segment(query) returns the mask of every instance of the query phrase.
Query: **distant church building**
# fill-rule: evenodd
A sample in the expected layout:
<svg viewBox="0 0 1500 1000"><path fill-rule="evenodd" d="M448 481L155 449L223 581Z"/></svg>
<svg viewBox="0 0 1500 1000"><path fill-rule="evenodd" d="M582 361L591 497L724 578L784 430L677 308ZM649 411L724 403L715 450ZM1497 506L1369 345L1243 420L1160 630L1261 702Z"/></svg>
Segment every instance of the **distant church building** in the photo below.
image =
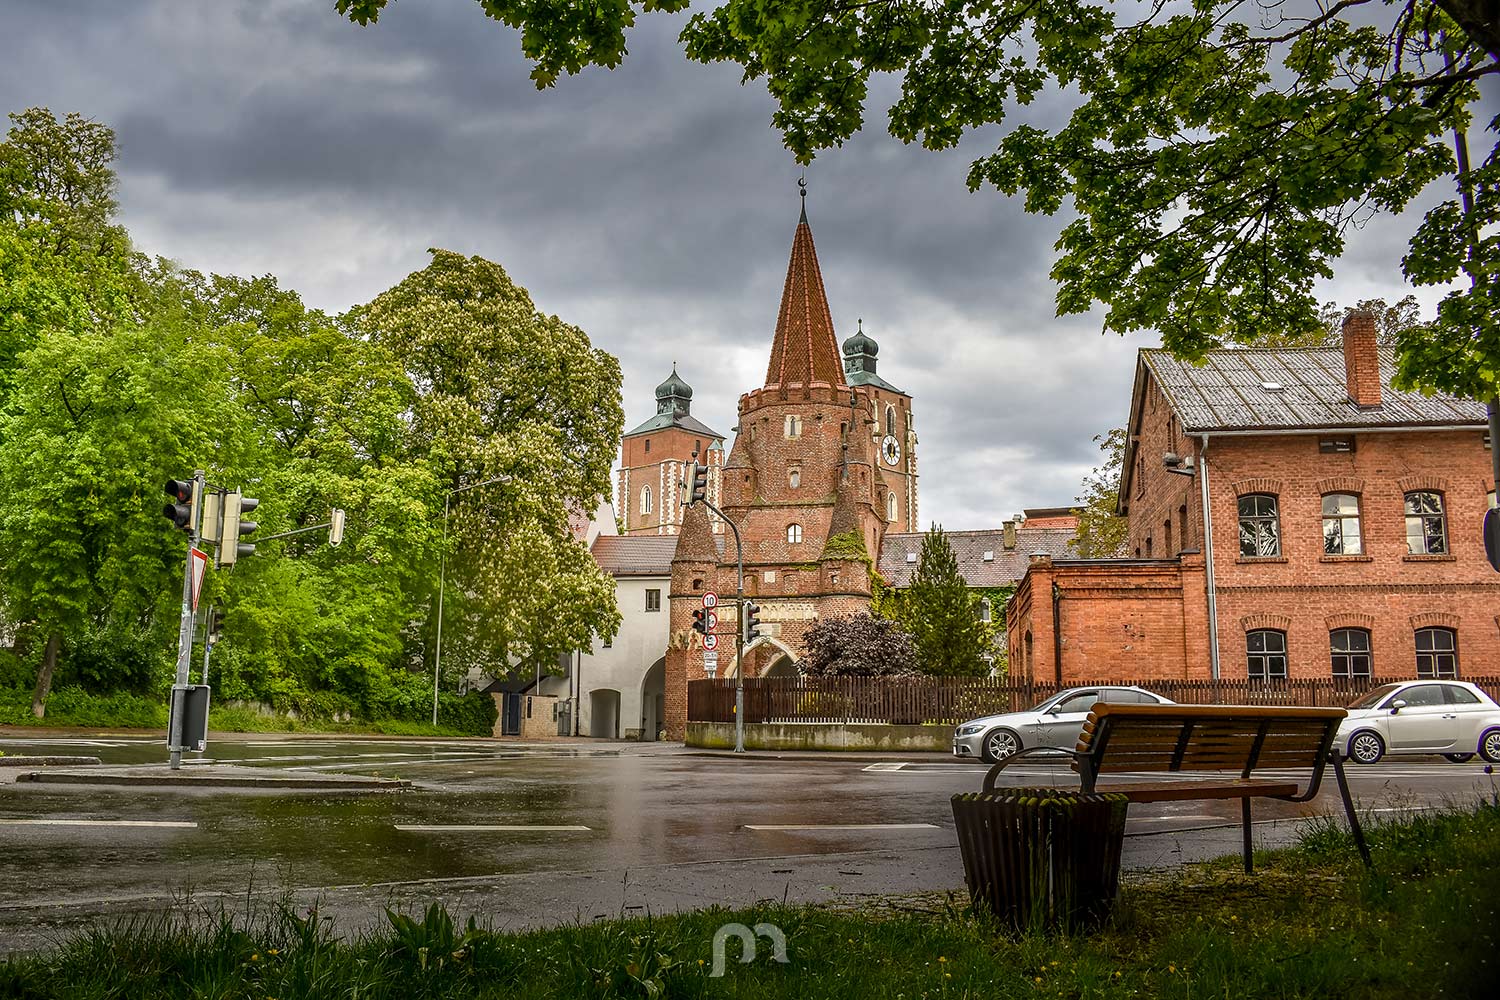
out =
<svg viewBox="0 0 1500 1000"><path fill-rule="evenodd" d="M796 230L764 385L740 396L734 443L724 458L721 437L688 414L692 390L675 374L657 389L658 415L626 436L620 480L624 532L677 534L671 565L669 639L665 660L663 724L671 738L681 738L686 722L687 681L706 677L701 639L691 628L693 612L708 589L721 594L719 676L734 672L736 571L734 543L702 506L681 507L682 465L699 446L710 468L709 498L738 526L744 546L744 588L761 608L762 633L771 640L746 658L747 677L788 670L803 656L803 636L815 621L867 609L872 596L872 579L887 533L918 531L917 471L911 397L877 374L878 345L861 328L839 348L804 207Z"/></svg>

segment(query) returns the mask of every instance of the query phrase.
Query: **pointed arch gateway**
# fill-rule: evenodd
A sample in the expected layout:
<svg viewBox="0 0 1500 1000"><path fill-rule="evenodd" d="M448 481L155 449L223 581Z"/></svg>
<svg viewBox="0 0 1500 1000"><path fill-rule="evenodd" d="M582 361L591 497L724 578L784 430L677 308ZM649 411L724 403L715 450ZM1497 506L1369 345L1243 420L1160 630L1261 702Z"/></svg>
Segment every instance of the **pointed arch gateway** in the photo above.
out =
<svg viewBox="0 0 1500 1000"><path fill-rule="evenodd" d="M754 654L757 650L764 648L773 649L777 655L772 656L765 671L757 676L795 677L799 675L796 665L798 661L796 653L778 638L770 636L762 636L750 652ZM728 662L719 675L729 679L737 676L739 661L734 658L732 645Z"/></svg>

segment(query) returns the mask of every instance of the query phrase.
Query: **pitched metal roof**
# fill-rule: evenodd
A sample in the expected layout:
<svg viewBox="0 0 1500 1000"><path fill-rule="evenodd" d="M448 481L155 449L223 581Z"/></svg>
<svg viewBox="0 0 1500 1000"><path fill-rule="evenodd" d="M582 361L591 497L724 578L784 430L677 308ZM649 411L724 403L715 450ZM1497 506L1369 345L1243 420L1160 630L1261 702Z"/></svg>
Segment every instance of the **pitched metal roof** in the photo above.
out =
<svg viewBox="0 0 1500 1000"><path fill-rule="evenodd" d="M595 540L592 550L594 558L604 571L614 576L670 576L672 559L679 539L674 535L620 535L610 536L602 535Z"/></svg>
<svg viewBox="0 0 1500 1000"><path fill-rule="evenodd" d="M1014 585L1024 576L1033 552L1045 551L1056 558L1075 557L1079 554L1073 544L1074 530L1062 528L1029 528L1023 525L1017 529L1015 549L1005 549L1003 529L946 532L946 537L956 556L960 573L970 587L1001 587ZM880 573L894 587L907 587L919 563L907 559L909 553L919 557L926 532L913 533L886 533L878 565ZM992 560L984 560L984 552L992 552Z"/></svg>
<svg viewBox="0 0 1500 1000"><path fill-rule="evenodd" d="M643 433L671 428L681 429L715 439L722 440L724 436L701 422L690 414L678 413L659 413L623 436L628 437Z"/></svg>
<svg viewBox="0 0 1500 1000"><path fill-rule="evenodd" d="M1485 407L1479 402L1441 394L1427 395L1390 386L1396 367L1395 347L1377 348L1382 379L1382 406L1363 410L1349 399L1344 356L1342 348L1264 349L1226 349L1209 351L1201 365L1179 360L1163 349L1143 349L1140 356L1172 404L1187 431L1263 430L1477 424L1486 423Z"/></svg>
<svg viewBox="0 0 1500 1000"><path fill-rule="evenodd" d="M907 395L903 391L888 382L873 372L862 370L846 373L846 381L851 386L870 385L903 395Z"/></svg>

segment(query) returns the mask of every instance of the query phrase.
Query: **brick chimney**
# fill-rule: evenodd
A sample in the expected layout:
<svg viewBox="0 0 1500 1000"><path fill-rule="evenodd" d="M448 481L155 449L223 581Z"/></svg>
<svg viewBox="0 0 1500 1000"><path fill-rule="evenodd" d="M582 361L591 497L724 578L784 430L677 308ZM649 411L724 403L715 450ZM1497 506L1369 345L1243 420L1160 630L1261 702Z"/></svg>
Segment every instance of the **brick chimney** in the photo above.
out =
<svg viewBox="0 0 1500 1000"><path fill-rule="evenodd" d="M1016 524L1014 520L1006 520L1003 524L1003 544L1005 551L1015 550L1017 539Z"/></svg>
<svg viewBox="0 0 1500 1000"><path fill-rule="evenodd" d="M1348 398L1361 409L1379 408L1382 404L1382 385L1377 348L1375 315L1369 310L1355 310L1345 318L1342 329L1343 346L1345 355Z"/></svg>

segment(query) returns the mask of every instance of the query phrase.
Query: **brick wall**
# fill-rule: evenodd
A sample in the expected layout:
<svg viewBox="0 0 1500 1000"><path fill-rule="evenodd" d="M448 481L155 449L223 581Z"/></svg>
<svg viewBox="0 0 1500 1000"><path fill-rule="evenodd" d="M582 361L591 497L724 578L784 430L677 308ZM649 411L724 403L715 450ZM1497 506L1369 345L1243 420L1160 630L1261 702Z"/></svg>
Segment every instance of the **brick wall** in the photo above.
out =
<svg viewBox="0 0 1500 1000"><path fill-rule="evenodd" d="M1244 674L1246 632L1251 624L1273 627L1264 616L1282 618L1288 634L1288 672L1293 676L1325 676L1330 672L1329 629L1360 626L1370 630L1374 673L1386 676L1411 676L1415 669L1415 631L1422 616L1442 614L1457 631L1461 672L1494 673L1500 666L1500 577L1484 559L1480 527L1492 485L1482 431L1365 433L1355 435L1352 453L1320 453L1318 435L1214 439L1209 452L1221 657L1225 677ZM1412 489L1437 490L1445 499L1449 553L1441 557L1408 554L1403 494ZM1253 491L1278 497L1281 555L1270 557L1241 557L1238 540L1238 498ZM1359 496L1361 555L1324 555L1321 498L1332 491Z"/></svg>

